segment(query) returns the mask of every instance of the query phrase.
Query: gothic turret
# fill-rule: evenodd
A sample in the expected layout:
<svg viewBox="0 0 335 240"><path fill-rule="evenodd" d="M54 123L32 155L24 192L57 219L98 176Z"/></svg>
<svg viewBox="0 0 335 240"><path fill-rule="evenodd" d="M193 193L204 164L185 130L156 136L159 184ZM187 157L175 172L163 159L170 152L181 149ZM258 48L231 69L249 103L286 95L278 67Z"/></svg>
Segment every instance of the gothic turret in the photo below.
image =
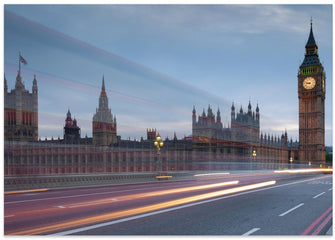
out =
<svg viewBox="0 0 335 240"><path fill-rule="evenodd" d="M18 89L22 90L26 88L25 87L22 81L21 74L20 76L20 72L19 70L16 78L15 88Z"/></svg>
<svg viewBox="0 0 335 240"><path fill-rule="evenodd" d="M259 122L260 117L259 112L259 107L257 103L256 112L256 120Z"/></svg>
<svg viewBox="0 0 335 240"><path fill-rule="evenodd" d="M31 93L27 90L25 88L22 78L19 63L19 69L17 73L15 84L15 88L8 92L7 78L4 75L4 117L5 115L4 124L4 131L5 129L4 138L5 140L14 141L20 141L24 142L29 141L34 141L38 140L38 101L37 91ZM20 56L19 62L28 63ZM35 86L37 90L37 82L35 82Z"/></svg>
<svg viewBox="0 0 335 240"><path fill-rule="evenodd" d="M4 92L7 93L8 91L7 81L5 75L4 76Z"/></svg>
<svg viewBox="0 0 335 240"><path fill-rule="evenodd" d="M77 122L75 118L73 119L72 119L70 110L68 110L65 121L64 132L64 143L67 144L79 144L80 142L80 129L77 125Z"/></svg>
<svg viewBox="0 0 335 240"><path fill-rule="evenodd" d="M220 111L218 107L217 114L217 120L216 118L217 123L221 123L221 120Z"/></svg>
<svg viewBox="0 0 335 240"><path fill-rule="evenodd" d="M70 110L68 108L67 116L65 122L65 126L72 126L72 119Z"/></svg>
<svg viewBox="0 0 335 240"><path fill-rule="evenodd" d="M235 108L234 103L232 103L231 112L231 123L234 119L235 121Z"/></svg>
<svg viewBox="0 0 335 240"><path fill-rule="evenodd" d="M192 117L192 124L194 125L196 121L196 113L195 106L193 106Z"/></svg>
<svg viewBox="0 0 335 240"><path fill-rule="evenodd" d="M248 109L248 115L251 116L252 114L252 112L251 107L252 109L251 105L250 101L249 100Z"/></svg>
<svg viewBox="0 0 335 240"><path fill-rule="evenodd" d="M36 74L34 74L34 78L33 82L32 91L33 94L37 94L38 90L37 85Z"/></svg>
<svg viewBox="0 0 335 240"><path fill-rule="evenodd" d="M99 99L99 106L96 110L96 112L93 117L92 128L93 126L93 143L96 145L101 145L103 146L110 145L117 142L118 136L117 138L116 131L117 128L116 123L116 119L114 115L114 119L110 108L108 108L108 98L106 93L105 86L104 76L103 75L102 81L102 85L100 94Z"/></svg>

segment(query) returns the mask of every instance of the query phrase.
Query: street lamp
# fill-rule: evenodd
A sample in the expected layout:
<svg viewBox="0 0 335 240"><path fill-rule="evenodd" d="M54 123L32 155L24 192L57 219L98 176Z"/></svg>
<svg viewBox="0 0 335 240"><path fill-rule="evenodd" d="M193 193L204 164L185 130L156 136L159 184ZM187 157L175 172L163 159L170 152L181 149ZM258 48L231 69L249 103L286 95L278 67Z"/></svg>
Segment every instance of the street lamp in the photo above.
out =
<svg viewBox="0 0 335 240"><path fill-rule="evenodd" d="M256 155L256 150L253 150L252 157L253 155L253 159L255 162L256 157L257 153Z"/></svg>
<svg viewBox="0 0 335 240"><path fill-rule="evenodd" d="M162 170L162 164L160 160L160 150L163 146L164 144L160 136L159 137L159 133L157 137L156 136L156 141L154 142L154 146L156 146L157 150L158 159L157 161L160 167L159 172L163 171Z"/></svg>
<svg viewBox="0 0 335 240"><path fill-rule="evenodd" d="M290 160L290 164L292 170L292 166L293 158L291 155L289 162Z"/></svg>

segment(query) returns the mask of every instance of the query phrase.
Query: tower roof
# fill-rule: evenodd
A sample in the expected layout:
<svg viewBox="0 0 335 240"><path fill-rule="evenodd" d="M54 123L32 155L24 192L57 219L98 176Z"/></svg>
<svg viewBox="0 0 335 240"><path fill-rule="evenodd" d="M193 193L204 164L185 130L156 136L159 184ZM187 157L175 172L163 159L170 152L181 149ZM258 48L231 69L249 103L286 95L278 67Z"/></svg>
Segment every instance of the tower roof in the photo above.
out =
<svg viewBox="0 0 335 240"><path fill-rule="evenodd" d="M306 50L305 56L303 62L300 67L321 66L323 65L320 62L318 55L318 47L316 43L314 38L312 26L312 22L311 21L311 25L309 37L305 46L305 52Z"/></svg>
<svg viewBox="0 0 335 240"><path fill-rule="evenodd" d="M102 82L102 86L100 96L108 96L106 95L105 86L104 76L103 74Z"/></svg>
<svg viewBox="0 0 335 240"><path fill-rule="evenodd" d="M311 24L309 37L305 47L307 48L308 47L312 47L316 46L317 47L314 37L313 32L312 26L312 22L311 20Z"/></svg>
<svg viewBox="0 0 335 240"><path fill-rule="evenodd" d="M4 73L4 88L7 93L8 86L7 85L7 81L5 75Z"/></svg>
<svg viewBox="0 0 335 240"><path fill-rule="evenodd" d="M69 109L68 108L67 117L67 118L71 118L71 114Z"/></svg>

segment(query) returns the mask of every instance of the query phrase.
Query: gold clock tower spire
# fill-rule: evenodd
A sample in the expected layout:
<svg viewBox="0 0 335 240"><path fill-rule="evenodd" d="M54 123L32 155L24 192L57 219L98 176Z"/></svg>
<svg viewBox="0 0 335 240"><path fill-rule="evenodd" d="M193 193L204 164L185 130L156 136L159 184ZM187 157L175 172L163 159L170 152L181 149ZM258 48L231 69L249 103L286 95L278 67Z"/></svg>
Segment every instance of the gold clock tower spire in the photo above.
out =
<svg viewBox="0 0 335 240"><path fill-rule="evenodd" d="M310 32L309 37L305 46L305 55L303 63L300 65L298 75L298 87L299 109L299 159L301 162L312 163L325 164L325 87L325 80L326 78L323 66L320 62L318 54L318 47L314 38L312 24L312 19L311 21Z"/></svg>

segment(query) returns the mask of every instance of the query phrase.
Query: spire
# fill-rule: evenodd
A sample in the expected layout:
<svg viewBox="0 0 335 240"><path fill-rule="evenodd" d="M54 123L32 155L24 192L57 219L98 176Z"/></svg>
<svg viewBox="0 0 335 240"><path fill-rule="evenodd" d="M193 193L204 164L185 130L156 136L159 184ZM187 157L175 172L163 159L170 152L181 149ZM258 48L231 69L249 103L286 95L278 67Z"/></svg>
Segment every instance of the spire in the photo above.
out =
<svg viewBox="0 0 335 240"><path fill-rule="evenodd" d="M313 66L322 66L319 59L318 54L318 47L316 43L314 38L312 24L312 20L311 22L310 33L306 44L305 47L305 56L303 62L300 66L300 68L308 67Z"/></svg>
<svg viewBox="0 0 335 240"><path fill-rule="evenodd" d="M305 47L307 48L308 47L312 47L316 46L317 47L314 37L313 33L312 24L312 17L311 19L310 28L310 32L308 40Z"/></svg>
<svg viewBox="0 0 335 240"><path fill-rule="evenodd" d="M210 104L209 104L207 112L207 117L212 118L213 117L212 114L212 110L210 106Z"/></svg>
<svg viewBox="0 0 335 240"><path fill-rule="evenodd" d="M34 77L32 91L33 93L37 94L38 89L37 86L36 74L34 74Z"/></svg>
<svg viewBox="0 0 335 240"><path fill-rule="evenodd" d="M251 116L252 114L251 107L252 109L251 104L249 99L248 110L248 115Z"/></svg>
<svg viewBox="0 0 335 240"><path fill-rule="evenodd" d="M22 88L20 89L24 89L24 83L23 85L22 80L19 69L18 71L18 74L16 78L16 82L15 87L17 89Z"/></svg>
<svg viewBox="0 0 335 240"><path fill-rule="evenodd" d="M65 127L71 127L72 125L72 120L70 111L68 108L67 116L65 120Z"/></svg>
<svg viewBox="0 0 335 240"><path fill-rule="evenodd" d="M105 84L104 79L104 75L103 73L102 84L102 91L105 91Z"/></svg>
<svg viewBox="0 0 335 240"><path fill-rule="evenodd" d="M217 114L217 122L220 123L221 121L220 111L218 107Z"/></svg>
<svg viewBox="0 0 335 240"><path fill-rule="evenodd" d="M4 73L4 91L6 94L8 90L7 81Z"/></svg>
<svg viewBox="0 0 335 240"><path fill-rule="evenodd" d="M234 101L233 103L232 101L232 104L231 111L235 111Z"/></svg>
<svg viewBox="0 0 335 240"><path fill-rule="evenodd" d="M107 97L105 89L105 85L104 76L103 74L102 82L102 86L100 96L103 97L101 96L106 97Z"/></svg>
<svg viewBox="0 0 335 240"><path fill-rule="evenodd" d="M68 108L67 117L67 118L71 118L71 114L69 109Z"/></svg>

